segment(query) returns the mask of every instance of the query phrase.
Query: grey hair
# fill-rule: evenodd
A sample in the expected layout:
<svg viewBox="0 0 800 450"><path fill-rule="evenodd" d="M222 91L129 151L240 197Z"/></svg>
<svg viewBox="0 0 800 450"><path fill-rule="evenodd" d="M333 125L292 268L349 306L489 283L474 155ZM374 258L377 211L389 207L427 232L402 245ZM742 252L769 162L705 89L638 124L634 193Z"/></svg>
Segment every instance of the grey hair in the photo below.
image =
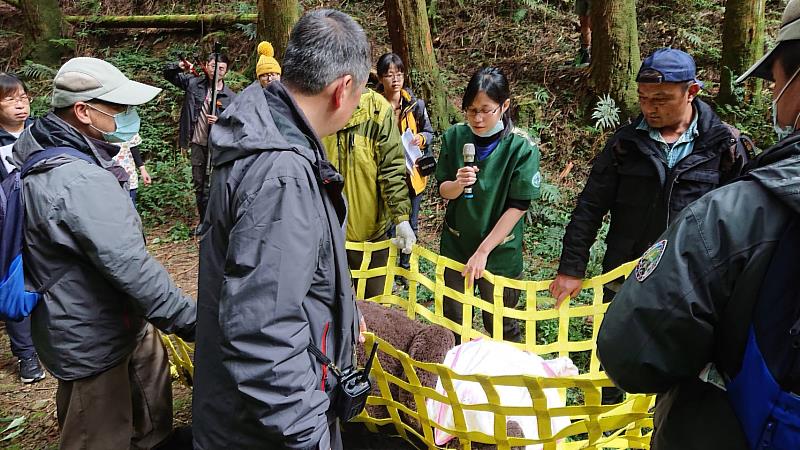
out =
<svg viewBox="0 0 800 450"><path fill-rule="evenodd" d="M336 79L350 74L358 85L366 82L370 69L370 48L366 35L361 27L348 15L338 11L329 9L320 9L306 14L300 19L292 30L282 63L282 72L281 82L304 94L315 95Z"/></svg>

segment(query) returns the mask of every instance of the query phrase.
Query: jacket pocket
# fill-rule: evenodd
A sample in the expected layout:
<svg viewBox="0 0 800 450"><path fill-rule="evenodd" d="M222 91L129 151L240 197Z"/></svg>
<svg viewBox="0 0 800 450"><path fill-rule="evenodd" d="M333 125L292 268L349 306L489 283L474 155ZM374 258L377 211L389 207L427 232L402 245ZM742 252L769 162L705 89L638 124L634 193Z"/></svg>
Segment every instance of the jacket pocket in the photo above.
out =
<svg viewBox="0 0 800 450"><path fill-rule="evenodd" d="M718 170L708 169L698 169L696 170L690 170L680 174L677 180L684 181L691 181L710 184L714 185L718 185L720 180L720 173Z"/></svg>
<svg viewBox="0 0 800 450"><path fill-rule="evenodd" d="M649 204L655 201L660 191L658 176L650 169L639 164L626 164L618 166L618 185L616 199L618 203L626 205L635 205L640 206Z"/></svg>
<svg viewBox="0 0 800 450"><path fill-rule="evenodd" d="M460 237L460 232L449 224L447 220L444 220L444 226L446 230L456 237Z"/></svg>

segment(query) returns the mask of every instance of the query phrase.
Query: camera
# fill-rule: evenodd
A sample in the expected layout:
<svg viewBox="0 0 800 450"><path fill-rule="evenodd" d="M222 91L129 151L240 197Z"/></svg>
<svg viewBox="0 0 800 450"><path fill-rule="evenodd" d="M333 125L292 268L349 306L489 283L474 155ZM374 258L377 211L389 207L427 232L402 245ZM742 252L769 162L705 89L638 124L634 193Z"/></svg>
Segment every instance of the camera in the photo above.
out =
<svg viewBox="0 0 800 450"><path fill-rule="evenodd" d="M416 160L416 164L420 175L424 176L428 176L432 174L435 170L437 164L435 159L433 155L428 154L420 157Z"/></svg>
<svg viewBox="0 0 800 450"><path fill-rule="evenodd" d="M372 387L369 377L369 373L379 345L376 342L373 346L365 368L361 370L348 369L342 372L339 378L337 397L335 408L337 417L345 422L349 421L358 415L363 410Z"/></svg>

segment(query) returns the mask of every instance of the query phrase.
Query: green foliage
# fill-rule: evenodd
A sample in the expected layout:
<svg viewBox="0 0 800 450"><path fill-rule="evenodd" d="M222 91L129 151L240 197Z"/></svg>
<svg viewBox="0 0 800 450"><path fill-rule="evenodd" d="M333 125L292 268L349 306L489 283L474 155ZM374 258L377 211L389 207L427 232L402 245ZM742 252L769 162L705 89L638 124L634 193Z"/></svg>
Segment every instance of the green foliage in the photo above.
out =
<svg viewBox="0 0 800 450"><path fill-rule="evenodd" d="M776 135L773 129L770 112L770 102L766 101L763 96L755 101L745 102L740 100L739 105L724 105L718 106L718 113L722 118L745 134L751 137L755 143L757 143L762 150L767 148L774 144L776 139ZM744 91L740 86L734 91L737 96L743 95Z"/></svg>
<svg viewBox="0 0 800 450"><path fill-rule="evenodd" d="M49 95L44 95L40 96L32 96L32 99L30 107L31 117L40 117L46 114L51 108L51 100Z"/></svg>
<svg viewBox="0 0 800 450"><path fill-rule="evenodd" d="M60 38L58 39L49 39L48 41L51 45L63 47L68 50L75 50L78 42L74 39L68 38Z"/></svg>
<svg viewBox="0 0 800 450"><path fill-rule="evenodd" d="M620 110L616 105L615 101L607 94L603 95L594 108L591 118L596 120L594 128L603 129L601 130L614 128L620 124Z"/></svg>
<svg viewBox="0 0 800 450"><path fill-rule="evenodd" d="M141 217L146 226L154 226L176 220L186 223L192 223L195 216L194 197L191 179L191 166L182 157L165 161L157 161L150 166L149 170L153 179L153 184L148 187L140 187L136 197Z"/></svg>
<svg viewBox="0 0 800 450"><path fill-rule="evenodd" d="M48 80L53 78L56 74L57 70L45 65L34 62L30 60L26 60L22 67L20 67L19 72L25 79L36 80Z"/></svg>
<svg viewBox="0 0 800 450"><path fill-rule="evenodd" d="M133 48L123 48L117 50L112 53L107 48L107 61L118 68L129 77L145 82L149 82L156 84L161 83L161 71L163 62L155 57L140 52Z"/></svg>
<svg viewBox="0 0 800 450"><path fill-rule="evenodd" d="M257 29L255 24L251 23L245 24L238 23L233 26L239 30L250 40L254 40L257 36Z"/></svg>
<svg viewBox="0 0 800 450"><path fill-rule="evenodd" d="M678 30L676 42L688 52L696 58L701 60L718 61L721 57L721 45L719 45L719 39L709 39L709 36L715 36L718 32L706 26L695 24L691 29L682 28Z"/></svg>
<svg viewBox="0 0 800 450"><path fill-rule="evenodd" d="M101 0L78 0L77 5L78 9L83 12L90 13L88 14L96 15L100 14L101 9L102 5L101 4Z"/></svg>
<svg viewBox="0 0 800 450"><path fill-rule="evenodd" d="M539 86L531 86L531 93L518 97L516 100L518 111L518 125L528 131L531 136L538 139L542 130L549 126L545 121L547 105L551 102L551 94L545 87Z"/></svg>
<svg viewBox="0 0 800 450"><path fill-rule="evenodd" d="M562 247L562 242L566 227L570 220L573 206L572 202L568 200L557 185L543 181L540 190L541 195L539 199L533 202L531 208L526 214L526 228L524 240L525 244L524 254L526 259L526 279L538 280L551 279L556 275L556 268L561 255ZM608 231L608 220L601 225L597 240L590 250L590 260L587 267L587 276L599 275L602 271L601 264L605 249L605 238Z"/></svg>
<svg viewBox="0 0 800 450"><path fill-rule="evenodd" d="M153 244L173 242L182 242L191 239L193 235L193 231L184 221L176 221L172 227L167 231L167 235L162 238L154 238L152 241Z"/></svg>
<svg viewBox="0 0 800 450"><path fill-rule="evenodd" d="M20 434L25 431L26 416L20 416L18 417L0 418L0 422L11 422L6 426L0 432L1 439L0 437L0 442L4 441L8 441L20 435Z"/></svg>

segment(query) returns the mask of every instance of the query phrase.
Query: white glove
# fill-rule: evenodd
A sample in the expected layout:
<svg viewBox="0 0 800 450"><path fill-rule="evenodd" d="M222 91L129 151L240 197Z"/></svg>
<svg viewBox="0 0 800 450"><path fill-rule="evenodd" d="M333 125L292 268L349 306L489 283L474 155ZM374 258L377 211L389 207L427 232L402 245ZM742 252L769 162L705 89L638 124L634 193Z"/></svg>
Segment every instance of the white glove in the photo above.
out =
<svg viewBox="0 0 800 450"><path fill-rule="evenodd" d="M412 253L412 248L416 241L416 237L408 221L403 221L396 226L395 233L395 237L391 239L392 244L398 247L403 253L408 254Z"/></svg>

